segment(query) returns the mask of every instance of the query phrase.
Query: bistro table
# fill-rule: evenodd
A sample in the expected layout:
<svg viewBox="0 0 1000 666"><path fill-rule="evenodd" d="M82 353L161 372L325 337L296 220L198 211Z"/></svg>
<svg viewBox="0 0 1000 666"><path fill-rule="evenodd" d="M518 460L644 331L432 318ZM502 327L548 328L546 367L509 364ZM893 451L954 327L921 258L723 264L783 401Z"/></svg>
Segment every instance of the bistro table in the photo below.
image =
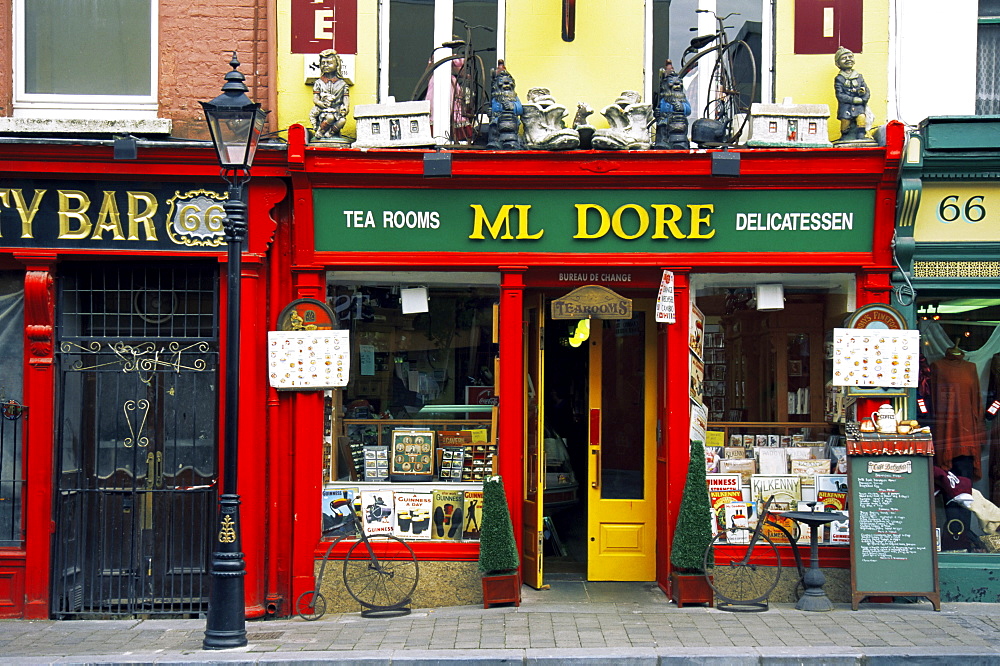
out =
<svg viewBox="0 0 1000 666"><path fill-rule="evenodd" d="M818 555L818 529L823 525L831 522L847 520L842 514L829 512L790 511L781 513L782 516L810 526L810 564L803 576L804 592L796 604L797 610L810 611L833 611L833 604L829 599L824 590L825 576L819 568Z"/></svg>

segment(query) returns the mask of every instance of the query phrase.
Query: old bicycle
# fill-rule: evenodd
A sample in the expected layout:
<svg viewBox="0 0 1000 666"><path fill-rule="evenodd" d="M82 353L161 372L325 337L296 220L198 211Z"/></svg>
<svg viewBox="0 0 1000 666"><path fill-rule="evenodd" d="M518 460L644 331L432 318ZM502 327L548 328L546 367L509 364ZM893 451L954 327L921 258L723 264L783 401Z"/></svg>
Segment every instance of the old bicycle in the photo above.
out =
<svg viewBox="0 0 1000 666"><path fill-rule="evenodd" d="M721 610L744 611L762 611L767 609L769 596L780 580L782 567L780 555L776 544L764 531L765 526L776 529L784 535L791 546L801 585L805 570L797 545L797 537L783 525L768 518L771 504L774 499L773 495L766 500L761 508L756 526L733 526L718 533L705 551L703 560L704 570L719 602L716 606ZM741 557L735 556L726 565L716 562L715 547L721 545L733 545L733 541L746 543Z"/></svg>
<svg viewBox="0 0 1000 666"><path fill-rule="evenodd" d="M348 548L342 567L343 582L349 595L363 606L362 616L392 616L408 614L411 597L418 583L419 567L415 553L406 542L392 535L366 535L363 523L351 501L344 504L348 520L353 522L358 540ZM330 543L317 574L315 588L300 594L295 603L295 614L306 620L317 620L325 614L328 603L320 591L326 567L336 546L345 539L353 539L355 536L343 536ZM388 510L376 504L368 508L369 514ZM374 522L382 516L368 515L369 522Z"/></svg>
<svg viewBox="0 0 1000 666"><path fill-rule="evenodd" d="M757 78L756 71L756 61L749 45L743 40L730 41L727 35L725 21L737 13L731 13L721 17L708 10L698 9L698 13L713 13L718 28L715 33L694 37L682 55L678 76L683 79L707 56L715 54L715 62L708 78L708 96L700 118L692 123L692 139L703 147L734 144L748 125L750 107L756 95ZM742 72L746 73L742 81L738 75Z"/></svg>
<svg viewBox="0 0 1000 666"><path fill-rule="evenodd" d="M465 38L445 42L434 50L445 48L454 50L451 54L437 59L432 57L413 90L411 100L421 100L426 98L431 79L438 67L450 62L453 75L452 104L448 137L452 143L472 143L479 134L481 122L484 115L488 115L490 103L488 73L480 54L497 50L493 48L476 49L473 44L473 31L482 29L493 33L493 28L483 25L472 25L457 15L454 20L464 26Z"/></svg>

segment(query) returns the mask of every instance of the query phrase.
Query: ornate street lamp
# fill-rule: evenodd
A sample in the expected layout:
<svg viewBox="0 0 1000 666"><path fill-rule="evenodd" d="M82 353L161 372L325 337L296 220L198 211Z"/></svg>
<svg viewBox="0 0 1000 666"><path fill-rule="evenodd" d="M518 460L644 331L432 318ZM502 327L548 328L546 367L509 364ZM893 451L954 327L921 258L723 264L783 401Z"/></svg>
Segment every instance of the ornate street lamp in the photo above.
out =
<svg viewBox="0 0 1000 666"><path fill-rule="evenodd" d="M210 571L212 577L206 628L203 649L227 649L246 645L244 586L245 565L241 549L240 500L237 490L238 430L241 288L241 252L247 229L247 205L244 199L244 185L250 180L250 170L267 113L248 98L244 75L236 70L240 64L234 51L222 94L210 102L201 102L221 167L221 177L229 184L228 199L224 204L228 263L225 374L226 391L223 420L223 482L219 498L217 530L212 534L214 539Z"/></svg>

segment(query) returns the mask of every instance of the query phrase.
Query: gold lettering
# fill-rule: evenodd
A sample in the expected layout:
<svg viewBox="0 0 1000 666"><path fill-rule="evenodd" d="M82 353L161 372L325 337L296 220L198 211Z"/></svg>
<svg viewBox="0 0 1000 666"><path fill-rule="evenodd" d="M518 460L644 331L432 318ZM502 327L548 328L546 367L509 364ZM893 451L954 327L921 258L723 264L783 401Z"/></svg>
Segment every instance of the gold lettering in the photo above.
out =
<svg viewBox="0 0 1000 666"><path fill-rule="evenodd" d="M687 236L678 228L677 223L683 214L679 206L672 204L651 204L656 214L655 223L655 230L651 238L654 239L665 239L670 238L666 235L664 227L668 227L672 236L677 239L683 239ZM665 216L666 210L670 210L670 218Z"/></svg>
<svg viewBox="0 0 1000 666"><path fill-rule="evenodd" d="M610 217L607 211L599 205L595 204L575 204L577 211L577 221L578 225L576 234L572 238L589 239L594 239L602 237L608 232L611 224ZM587 215L588 209L593 209L597 211L601 220L600 226L597 232L593 234L587 233Z"/></svg>
<svg viewBox="0 0 1000 666"><path fill-rule="evenodd" d="M0 192L0 202L6 207L10 207L8 196L8 192L13 195L14 203L15 208L21 220L22 231L21 238L33 238L33 220L39 209L43 196L47 190L35 190L31 204L27 205L21 189L2 189Z"/></svg>
<svg viewBox="0 0 1000 666"><path fill-rule="evenodd" d="M712 238L715 234L714 228L708 234L702 234L700 228L703 224L707 227L711 225L711 220L710 215L714 210L714 204L690 204L687 206L691 212L691 232L687 237L690 239L705 239Z"/></svg>
<svg viewBox="0 0 1000 666"><path fill-rule="evenodd" d="M90 235L92 224L86 212L90 205L90 200L84 192L73 190L58 190L59 204L58 216L59 220L59 239L83 239ZM72 229L70 223L75 220L79 223L78 228ZM75 208L71 208L71 203L74 199L79 205Z"/></svg>
<svg viewBox="0 0 1000 666"><path fill-rule="evenodd" d="M127 240L139 240L138 233L140 224L144 227L146 241L158 241L153 218L157 209L157 201L151 193L145 192L134 192L130 191L127 193L128 203L129 235ZM144 210L139 212L139 202L144 203Z"/></svg>
<svg viewBox="0 0 1000 666"><path fill-rule="evenodd" d="M475 211L474 230L468 239L481 240L485 240L482 227L486 227L493 239L513 239L510 230L509 215L513 205L503 205L500 210L495 221L491 221L484 211L482 206L478 204L470 204L470 207ZM501 230L504 230L501 236Z"/></svg>
<svg viewBox="0 0 1000 666"><path fill-rule="evenodd" d="M102 240L102 232L106 230L113 232L113 240L125 240L120 221L120 214L118 209L114 191L104 191L104 194L96 225L95 226L91 238L95 240Z"/></svg>
<svg viewBox="0 0 1000 666"><path fill-rule="evenodd" d="M544 233L544 229L533 235L528 230L528 213L531 206L529 205L517 205L513 206L518 209L518 233L516 237L518 239L536 239L541 238Z"/></svg>
<svg viewBox="0 0 1000 666"><path fill-rule="evenodd" d="M611 222L613 230L617 236L623 239L629 240L637 238L645 234L649 226L649 217L645 209L636 204L625 204L617 209L613 215ZM634 210L638 216L639 222L639 228L637 232L630 235L625 233L621 223L622 213L626 210Z"/></svg>

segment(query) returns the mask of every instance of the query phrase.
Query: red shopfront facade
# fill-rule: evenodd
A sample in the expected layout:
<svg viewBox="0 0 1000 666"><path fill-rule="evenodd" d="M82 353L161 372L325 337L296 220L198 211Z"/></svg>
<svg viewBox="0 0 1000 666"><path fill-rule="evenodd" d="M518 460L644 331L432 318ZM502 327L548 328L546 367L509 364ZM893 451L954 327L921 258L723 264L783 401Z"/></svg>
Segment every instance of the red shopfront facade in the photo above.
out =
<svg viewBox="0 0 1000 666"><path fill-rule="evenodd" d="M712 176L719 152L450 152L331 149L305 143L303 127L290 128L288 153L294 205L290 244L288 298L327 298L342 325L351 329L351 381L330 395L298 393L281 402L295 446L291 572L292 597L313 589L316 561L327 552L320 530L328 498L347 489L415 493L445 486L442 476L365 479L360 447L385 445L387 433L403 427L482 428L506 487L526 584L541 586L547 573L570 571L591 580L648 580L668 589L670 544L685 481L693 412L724 438L769 435L817 441L838 433L845 415L832 414L826 401L825 335L858 306L888 301L897 175L904 128L890 122L883 148L738 150L739 176ZM456 578L472 582L479 544L458 538L413 538L418 559L464 572ZM563 299L580 287L631 300L629 317L603 319L581 315ZM653 306L666 270L672 274L676 322L657 323ZM846 547L821 547L821 566L849 568ZM450 176L425 175L425 159L448 157ZM496 404L493 417L471 409L484 386ZM476 461L457 487L473 491L485 468ZM779 305L764 302L778 288Z"/></svg>
<svg viewBox="0 0 1000 666"><path fill-rule="evenodd" d="M211 147L140 142L138 160L112 160L112 141L23 141L0 145L0 269L3 285L4 404L2 487L5 513L0 520L0 616L61 619L135 615L196 616L207 610L208 556L221 465L220 428L223 382L226 245L219 216L226 193ZM246 353L241 364L240 485L247 570L247 615L263 615L277 596L278 576L266 554L267 528L280 522L266 495L281 491L260 461L275 455L260 432L266 432L268 396L263 354ZM270 273L267 254L281 218L286 190L283 150L261 148L248 191L250 232L243 260L242 348L263 350Z"/></svg>

